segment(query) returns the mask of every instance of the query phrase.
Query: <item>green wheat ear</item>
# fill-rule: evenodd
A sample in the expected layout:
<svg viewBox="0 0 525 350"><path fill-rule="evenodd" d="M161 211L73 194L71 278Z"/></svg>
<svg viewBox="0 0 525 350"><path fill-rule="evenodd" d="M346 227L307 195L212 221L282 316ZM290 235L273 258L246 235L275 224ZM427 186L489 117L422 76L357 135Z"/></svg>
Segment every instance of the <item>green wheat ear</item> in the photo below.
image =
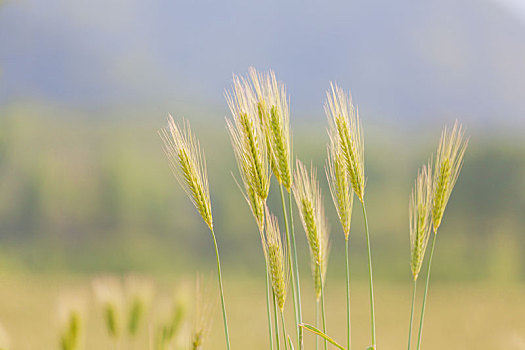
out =
<svg viewBox="0 0 525 350"><path fill-rule="evenodd" d="M288 281L286 276L288 276L287 269L287 252L284 245L282 244L281 235L276 217L269 212L268 208L266 208L266 227L265 234L261 236L263 240L263 246L267 265L272 285L272 289L278 305L281 311L283 311L285 305Z"/></svg>
<svg viewBox="0 0 525 350"><path fill-rule="evenodd" d="M291 141L288 99L284 84L276 79L274 72L258 73L252 66L249 70L249 74L256 98L256 111L261 124L267 146L271 168L279 183L283 185L290 192L292 184L291 157Z"/></svg>
<svg viewBox="0 0 525 350"><path fill-rule="evenodd" d="M329 130L329 134L328 157L326 169L326 174L328 181L330 190L343 231L346 240L348 240L350 229L353 204L353 193L351 192L347 167L343 150L341 139L337 133L332 130Z"/></svg>
<svg viewBox="0 0 525 350"><path fill-rule="evenodd" d="M331 84L331 91L327 92L327 97L325 105L325 110L329 123L329 133L333 137L337 136L343 153L352 187L360 201L363 202L364 198L365 181L364 168L364 141L358 111L352 104L351 96L346 94L341 88L334 84Z"/></svg>
<svg viewBox="0 0 525 350"><path fill-rule="evenodd" d="M127 330L129 335L134 336L137 334L150 305L153 297L154 291L153 283L148 279L143 277L132 275L128 275L125 280L125 286L127 313Z"/></svg>
<svg viewBox="0 0 525 350"><path fill-rule="evenodd" d="M59 300L59 306L60 330L59 338L60 348L63 350L77 350L81 348L84 333L85 315L85 300L78 295L74 294L69 294L67 295L62 295Z"/></svg>
<svg viewBox="0 0 525 350"><path fill-rule="evenodd" d="M325 216L323 202L315 170L312 168L309 174L302 162L297 161L297 165L294 178L293 192L298 206L301 219L308 243L310 252L312 272L313 275L316 297L319 300L322 290L322 284L325 280L324 276L326 272L329 244L329 231Z"/></svg>
<svg viewBox="0 0 525 350"><path fill-rule="evenodd" d="M213 231L213 222L211 208L211 204L205 160L204 155L201 151L199 142L195 139L188 122L181 127L175 123L173 117L169 114L168 121L168 127L159 131L160 136L163 141L164 149L170 164L171 168L177 179L209 228Z"/></svg>
<svg viewBox="0 0 525 350"><path fill-rule="evenodd" d="M435 164L433 181L434 185L433 192L432 215L433 229L436 234L440 225L451 194L460 172L463 163L463 159L468 143L468 139L465 140L462 126L456 121L451 129L445 127L442 133L438 148Z"/></svg>
<svg viewBox="0 0 525 350"><path fill-rule="evenodd" d="M410 197L409 206L409 220L411 251L411 270L415 281L418 276L422 266L426 249L432 226L431 218L433 194L432 191L432 170L431 161L418 171L418 175Z"/></svg>
<svg viewBox="0 0 525 350"><path fill-rule="evenodd" d="M92 284L95 296L102 309L104 319L108 333L112 338L116 339L120 338L123 326L123 309L124 299L121 282L117 277L105 276L107 277L101 277L94 279Z"/></svg>

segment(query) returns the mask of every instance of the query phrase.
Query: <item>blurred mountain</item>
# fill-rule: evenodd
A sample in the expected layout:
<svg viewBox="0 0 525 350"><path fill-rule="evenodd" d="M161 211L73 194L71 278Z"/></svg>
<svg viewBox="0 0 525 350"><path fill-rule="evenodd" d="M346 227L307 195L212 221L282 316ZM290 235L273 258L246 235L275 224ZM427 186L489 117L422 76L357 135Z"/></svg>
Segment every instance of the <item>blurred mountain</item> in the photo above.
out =
<svg viewBox="0 0 525 350"><path fill-rule="evenodd" d="M287 85L292 98L292 107L303 119L322 114L322 103L329 80L335 80L351 90L360 109L378 123L402 121L416 123L460 117L463 121L484 126L525 124L525 16L508 0L364 1L271 1L267 2L225 1L111 0L69 1L7 0L0 10L0 104L29 99L76 106L111 106L129 104L200 104L224 108L223 93L230 83L232 73L244 73L250 65L263 69L272 68Z"/></svg>

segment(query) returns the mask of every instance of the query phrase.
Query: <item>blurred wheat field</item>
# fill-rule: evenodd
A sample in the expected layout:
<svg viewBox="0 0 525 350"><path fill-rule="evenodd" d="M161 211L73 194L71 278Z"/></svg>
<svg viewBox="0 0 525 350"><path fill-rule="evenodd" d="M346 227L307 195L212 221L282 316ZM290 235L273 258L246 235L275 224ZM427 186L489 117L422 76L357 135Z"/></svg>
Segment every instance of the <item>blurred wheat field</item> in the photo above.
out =
<svg viewBox="0 0 525 350"><path fill-rule="evenodd" d="M521 284L510 284L502 286L472 283L437 283L432 284L425 323L425 334L423 345L426 349L474 349L478 350L507 349L525 350L525 286ZM90 278L31 275L11 275L1 278L0 299L0 311L5 327L11 336L15 350L46 350L58 348L58 328L57 305L58 295L65 290L76 290L88 296L87 333L85 337L85 349L111 349L113 344L106 335L100 312L90 295ZM236 276L232 278L225 277L225 291L232 333L232 347L238 349L267 349L267 336L264 297L264 281L247 276ZM378 347L385 350L405 348L409 305L410 284L378 282L376 287L378 325ZM362 280L353 284L352 294L353 348L364 349L369 337L367 286ZM345 329L345 290L343 281L328 281L326 286L327 300L327 323L330 333L337 339L344 339ZM223 349L224 345L219 309L217 307L208 344L209 349ZM148 332L142 328L135 344L124 344L124 349L148 349ZM159 278L159 295L169 295L177 286L172 277ZM314 313L308 300L313 297L306 286L304 296L304 314L307 321L313 321ZM313 349L313 336L306 335L306 346ZM153 310L147 314L149 322L154 319ZM291 310L287 310L290 324L293 320Z"/></svg>

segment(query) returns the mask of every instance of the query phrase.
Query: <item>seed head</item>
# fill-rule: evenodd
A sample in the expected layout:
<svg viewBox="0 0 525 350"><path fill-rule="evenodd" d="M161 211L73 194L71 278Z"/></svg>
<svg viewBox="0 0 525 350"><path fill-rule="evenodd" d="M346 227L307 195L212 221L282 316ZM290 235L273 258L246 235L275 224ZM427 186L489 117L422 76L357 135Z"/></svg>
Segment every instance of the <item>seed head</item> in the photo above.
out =
<svg viewBox="0 0 525 350"><path fill-rule="evenodd" d="M271 168L279 183L283 184L287 191L290 191L292 183L291 164L291 142L288 100L284 84L276 79L274 72L258 73L253 67L249 69L249 73L256 97L256 106L257 112L265 137L267 145Z"/></svg>
<svg viewBox="0 0 525 350"><path fill-rule="evenodd" d="M256 193L264 202L267 198L269 189L269 175L266 146L263 133L258 118L255 95L251 87L247 81L240 77L234 76L233 80L234 82L232 92L225 94L233 117L233 121L227 120L227 123L231 138L237 162L246 191L247 192L251 191Z"/></svg>
<svg viewBox="0 0 525 350"><path fill-rule="evenodd" d="M287 289L287 279L286 250L282 243L280 231L278 225L277 218L269 212L269 211L266 207L266 229L265 234L263 237L263 247L272 285L273 292L276 298L279 307L283 312L286 299Z"/></svg>
<svg viewBox="0 0 525 350"><path fill-rule="evenodd" d="M126 276L125 285L127 312L127 328L128 332L131 336L135 336L138 332L138 331L152 300L154 292L154 286L151 280L140 276L132 275Z"/></svg>
<svg viewBox="0 0 525 350"><path fill-rule="evenodd" d="M124 300L122 289L121 282L118 278L109 276L105 277L101 277L94 279L92 285L95 296L101 307L103 312L107 330L109 335L114 338L118 338L121 337L123 313L123 298Z"/></svg>
<svg viewBox="0 0 525 350"><path fill-rule="evenodd" d="M340 137L337 133L333 132L334 133L329 133L328 158L326 169L326 173L332 198L337 211L338 216L341 223L346 240L348 240L351 223L351 219L353 203L353 194L350 187L348 172Z"/></svg>
<svg viewBox="0 0 525 350"><path fill-rule="evenodd" d="M432 168L430 160L427 165L423 166L418 172L417 178L409 200L409 220L411 251L411 270L415 281L421 269L432 225L431 221L432 199Z"/></svg>
<svg viewBox="0 0 525 350"><path fill-rule="evenodd" d="M321 295L322 285L324 284L329 248L329 231L324 210L323 202L315 170L312 168L309 175L304 165L298 160L294 178L293 190L296 201L309 246L312 270L317 300Z"/></svg>
<svg viewBox="0 0 525 350"><path fill-rule="evenodd" d="M434 233L437 233L443 217L444 212L462 166L464 154L469 141L464 139L464 132L461 125L456 121L451 131L446 126L442 134L438 148L433 177L434 186L433 191L432 217Z"/></svg>
<svg viewBox="0 0 525 350"><path fill-rule="evenodd" d="M331 84L331 91L327 92L327 99L325 103L325 109L329 122L329 135L338 135L342 151L346 162L350 180L353 189L360 201L362 202L364 198L365 179L364 172L364 142L358 112L352 104L351 96L346 94L343 90L336 85Z"/></svg>
<svg viewBox="0 0 525 350"><path fill-rule="evenodd" d="M63 350L77 350L81 348L82 340L84 332L85 306L85 301L78 295L70 294L60 296L59 303L60 331L60 348Z"/></svg>
<svg viewBox="0 0 525 350"><path fill-rule="evenodd" d="M168 128L161 129L159 133L164 145L164 150L168 158L171 167L177 179L210 229L213 230L213 224L209 191L206 167L204 155L201 151L199 143L195 138L191 131L189 122L185 123L182 128L175 123L171 115L168 116Z"/></svg>

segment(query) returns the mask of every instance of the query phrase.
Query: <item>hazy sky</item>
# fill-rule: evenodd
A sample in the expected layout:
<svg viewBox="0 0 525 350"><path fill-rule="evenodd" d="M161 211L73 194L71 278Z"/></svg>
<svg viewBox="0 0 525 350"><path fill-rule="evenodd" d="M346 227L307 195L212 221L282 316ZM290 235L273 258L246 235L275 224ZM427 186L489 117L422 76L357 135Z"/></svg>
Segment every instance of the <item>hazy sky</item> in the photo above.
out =
<svg viewBox="0 0 525 350"><path fill-rule="evenodd" d="M511 124L525 121L525 0L434 0L416 3L408 0L390 1L289 1L248 2L239 0L224 2L207 1L133 0L83 0L75 1L53 0L7 0L0 10L0 104L29 99L83 106L97 105L108 106L136 104L199 104L225 107L223 96L233 73L245 73L250 65L263 69L272 68L287 84L293 109L301 115L308 116L321 114L324 92L333 79L352 91L354 99L365 113L392 120L425 120L431 118L463 118L491 124L503 120Z"/></svg>

